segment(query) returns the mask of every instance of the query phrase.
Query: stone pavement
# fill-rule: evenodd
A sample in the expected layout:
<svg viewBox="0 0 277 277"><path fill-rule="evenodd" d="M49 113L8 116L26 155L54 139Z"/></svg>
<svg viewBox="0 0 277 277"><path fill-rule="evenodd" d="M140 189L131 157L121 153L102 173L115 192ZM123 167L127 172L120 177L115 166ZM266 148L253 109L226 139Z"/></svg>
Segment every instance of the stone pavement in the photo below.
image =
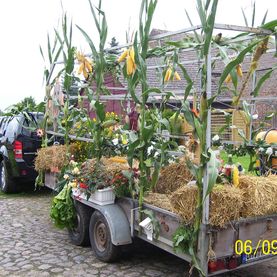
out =
<svg viewBox="0 0 277 277"><path fill-rule="evenodd" d="M37 192L18 195L6 196L0 193L0 276L19 277L43 277L52 276L79 277L83 276L96 277L123 276L128 277L144 276L146 277L165 276L179 277L188 276L189 267L186 263L174 256L166 253L146 243L142 242L137 243L134 248L128 250L117 263L110 264L106 264L97 260L94 255L90 247L85 248L72 245L69 240L66 230L59 230L54 227L49 216L50 203L53 195L48 191ZM227 276L248 277L270 277L277 276L277 268L276 259L272 261L255 266L250 269L241 270Z"/></svg>

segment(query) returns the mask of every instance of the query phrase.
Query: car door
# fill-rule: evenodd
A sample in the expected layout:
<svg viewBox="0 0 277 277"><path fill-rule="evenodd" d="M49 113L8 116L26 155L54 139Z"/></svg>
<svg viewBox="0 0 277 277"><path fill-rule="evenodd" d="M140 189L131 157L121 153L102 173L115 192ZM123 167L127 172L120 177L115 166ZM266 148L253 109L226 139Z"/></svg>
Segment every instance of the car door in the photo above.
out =
<svg viewBox="0 0 277 277"><path fill-rule="evenodd" d="M33 167L34 165L34 160L36 156L37 152L37 151L41 146L41 138L37 136L36 128L38 127L36 119L32 117L26 118L24 117L21 129L21 131L17 139L22 142L22 146L23 158L27 165Z"/></svg>

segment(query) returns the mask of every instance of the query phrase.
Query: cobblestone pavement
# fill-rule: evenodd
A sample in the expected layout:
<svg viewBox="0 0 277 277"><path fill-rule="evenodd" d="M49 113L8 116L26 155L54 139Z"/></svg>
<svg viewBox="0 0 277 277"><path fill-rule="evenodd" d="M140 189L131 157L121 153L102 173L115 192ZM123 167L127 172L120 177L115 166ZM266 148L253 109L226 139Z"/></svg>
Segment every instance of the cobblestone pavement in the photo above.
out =
<svg viewBox="0 0 277 277"><path fill-rule="evenodd" d="M66 231L57 229L53 226L49 217L49 211L52 195L46 191L26 194L7 196L0 194L0 276L20 277L71 276L77 277L85 276L94 277L123 276L130 277L143 276L147 277L170 276L175 277L180 276L188 276L189 267L186 263L174 256L166 253L146 243L140 243L132 250L124 254L119 262L112 264L106 264L97 260L94 255L90 247L85 248L74 246L70 242ZM227 276L248 277L259 277L263 276L270 277L277 276L276 258L275 260L247 269L241 270Z"/></svg>

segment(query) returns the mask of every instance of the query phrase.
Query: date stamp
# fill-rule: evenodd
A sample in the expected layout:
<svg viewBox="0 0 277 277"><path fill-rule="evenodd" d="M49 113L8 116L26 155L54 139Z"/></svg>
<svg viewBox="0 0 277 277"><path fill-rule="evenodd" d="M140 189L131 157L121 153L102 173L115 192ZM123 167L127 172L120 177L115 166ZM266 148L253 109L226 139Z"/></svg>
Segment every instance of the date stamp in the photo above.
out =
<svg viewBox="0 0 277 277"><path fill-rule="evenodd" d="M238 240L235 243L235 254L240 255L244 254L248 255L252 255L256 256L258 253L262 255L277 255L277 240L260 240L256 243L254 243L250 240L244 240L246 241Z"/></svg>

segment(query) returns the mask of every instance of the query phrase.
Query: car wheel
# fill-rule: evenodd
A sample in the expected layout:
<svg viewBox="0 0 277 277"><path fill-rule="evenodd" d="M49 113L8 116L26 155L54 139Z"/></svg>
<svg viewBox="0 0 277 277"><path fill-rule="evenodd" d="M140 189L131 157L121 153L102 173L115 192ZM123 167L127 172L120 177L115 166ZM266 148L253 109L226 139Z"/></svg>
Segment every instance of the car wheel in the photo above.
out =
<svg viewBox="0 0 277 277"><path fill-rule="evenodd" d="M15 191L15 187L13 182L10 179L8 175L7 168L6 170L6 165L4 161L1 161L0 166L0 190L6 193L10 193Z"/></svg>
<svg viewBox="0 0 277 277"><path fill-rule="evenodd" d="M90 244L89 233L89 224L91 213L91 209L78 202L75 203L76 213L76 223L75 228L67 230L69 231L69 237L71 241L74 245L81 246L87 246Z"/></svg>
<svg viewBox="0 0 277 277"><path fill-rule="evenodd" d="M119 246L116 246L112 244L110 230L107 221L103 215L103 214L98 211L95 211L92 215L90 221L89 232L91 245L98 259L105 262L112 262L118 259L120 253L120 249Z"/></svg>

